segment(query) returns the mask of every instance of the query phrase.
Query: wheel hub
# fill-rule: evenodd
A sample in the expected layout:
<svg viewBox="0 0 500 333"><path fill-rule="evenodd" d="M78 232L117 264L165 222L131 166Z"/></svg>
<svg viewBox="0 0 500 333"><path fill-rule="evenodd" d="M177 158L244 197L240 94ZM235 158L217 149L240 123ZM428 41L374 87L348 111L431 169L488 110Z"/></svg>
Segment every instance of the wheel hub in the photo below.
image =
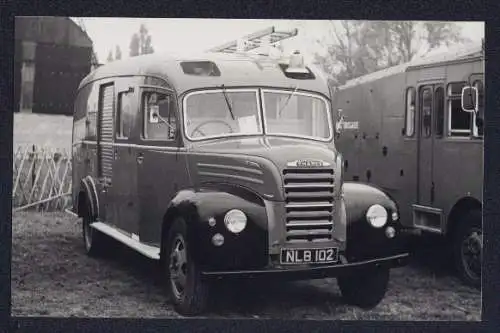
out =
<svg viewBox="0 0 500 333"><path fill-rule="evenodd" d="M170 280L172 287L173 293L176 298L181 298L186 287L187 279L187 258L185 245L185 241L181 236L177 236L174 240L170 257L170 263L169 268L170 276Z"/></svg>
<svg viewBox="0 0 500 333"><path fill-rule="evenodd" d="M481 259L483 242L482 241L482 233L480 230L475 228L465 237L462 243L462 260L464 267L468 274L476 279L481 277Z"/></svg>

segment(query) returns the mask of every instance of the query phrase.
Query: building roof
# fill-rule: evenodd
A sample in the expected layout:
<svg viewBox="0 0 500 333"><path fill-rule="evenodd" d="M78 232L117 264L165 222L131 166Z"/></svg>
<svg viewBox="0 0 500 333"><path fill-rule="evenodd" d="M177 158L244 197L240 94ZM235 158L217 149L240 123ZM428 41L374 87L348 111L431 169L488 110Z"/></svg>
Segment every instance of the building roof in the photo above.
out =
<svg viewBox="0 0 500 333"><path fill-rule="evenodd" d="M16 16L15 21L15 40L30 41L40 43L45 43L61 45L68 45L82 47L87 47L91 48L93 44L87 33L82 30L75 22L68 17L56 17L36 16L32 17L28 16Z"/></svg>
<svg viewBox="0 0 500 333"><path fill-rule="evenodd" d="M82 80L80 88L92 81L116 75L153 75L165 78L175 91L180 94L192 89L203 88L213 88L220 87L223 83L226 87L247 86L258 86L295 88L319 92L329 97L329 89L324 76L312 66L309 67L316 77L314 80L304 80L292 79L285 76L279 65L284 59L278 60L259 55L212 53L205 53L185 55L169 53L170 54L153 54L134 57L112 62L99 67ZM213 61L219 69L221 74L217 77L209 77L190 75L186 75L179 64L185 61Z"/></svg>
<svg viewBox="0 0 500 333"><path fill-rule="evenodd" d="M338 89L343 89L370 82L397 74L427 66L437 66L452 61L479 57L482 53L482 45L479 43L467 43L469 44L458 45L451 49L441 50L436 52L432 52L423 57L417 58L409 62L391 67L368 74L348 81Z"/></svg>

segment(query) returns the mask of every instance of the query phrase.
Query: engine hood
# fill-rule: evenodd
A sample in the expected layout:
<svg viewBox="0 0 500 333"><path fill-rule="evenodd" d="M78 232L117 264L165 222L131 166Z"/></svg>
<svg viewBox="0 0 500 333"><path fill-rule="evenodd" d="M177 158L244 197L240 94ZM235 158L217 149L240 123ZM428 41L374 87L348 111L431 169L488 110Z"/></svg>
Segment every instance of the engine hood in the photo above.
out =
<svg viewBox="0 0 500 333"><path fill-rule="evenodd" d="M329 164L334 168L338 152L332 143L324 143L301 139L274 137L259 138L234 138L194 144L191 148L192 153L203 153L227 155L238 155L252 157L259 157L271 161L277 168L281 170L286 167L287 163L299 160L320 160Z"/></svg>
<svg viewBox="0 0 500 333"><path fill-rule="evenodd" d="M230 138L194 143L189 149L189 164L191 177L195 184L224 182L243 186L252 189L270 200L278 200L283 198L283 186L282 175L285 168L295 166L296 161L313 161L313 165L306 165L302 162L301 167L322 167L317 165L317 161L323 162L323 167L333 168L338 173L340 166L337 159L340 156L332 143L324 143L301 139L275 137L253 138Z"/></svg>

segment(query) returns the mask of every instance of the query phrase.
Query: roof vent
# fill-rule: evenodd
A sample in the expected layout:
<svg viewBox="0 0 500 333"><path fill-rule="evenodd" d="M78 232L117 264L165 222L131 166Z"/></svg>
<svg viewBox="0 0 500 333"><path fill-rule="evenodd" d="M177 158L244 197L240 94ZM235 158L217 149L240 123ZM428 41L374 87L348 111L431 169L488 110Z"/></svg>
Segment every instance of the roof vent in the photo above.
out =
<svg viewBox="0 0 500 333"><path fill-rule="evenodd" d="M288 64L280 64L281 69L283 70L286 77L296 79L315 79L315 76L310 69L305 66L304 58L299 51L295 51L291 56Z"/></svg>
<svg viewBox="0 0 500 333"><path fill-rule="evenodd" d="M183 70L186 75L205 76L219 76L221 75L220 71L214 62L208 61L197 61L195 62L191 61L189 62L181 62L180 64Z"/></svg>

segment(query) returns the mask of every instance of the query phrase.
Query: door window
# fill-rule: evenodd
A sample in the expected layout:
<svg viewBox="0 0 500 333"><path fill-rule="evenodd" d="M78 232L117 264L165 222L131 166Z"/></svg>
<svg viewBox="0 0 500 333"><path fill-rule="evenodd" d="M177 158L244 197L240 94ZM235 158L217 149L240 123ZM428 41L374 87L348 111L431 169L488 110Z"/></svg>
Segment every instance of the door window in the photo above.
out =
<svg viewBox="0 0 500 333"><path fill-rule="evenodd" d="M118 110L117 114L118 126L116 134L118 138L126 139L129 138L132 132L133 126L135 120L135 116L133 104L134 92L132 91L128 91L119 93L118 98Z"/></svg>
<svg viewBox="0 0 500 333"><path fill-rule="evenodd" d="M448 136L453 136L466 137L471 134L471 122L472 118L471 114L463 111L461 105L461 94L462 88L467 84L464 82L453 82L448 85L447 97L448 115Z"/></svg>
<svg viewBox="0 0 500 333"><path fill-rule="evenodd" d="M143 123L143 138L147 140L166 141L175 139L177 126L175 102L173 97L171 94L152 91L143 93L142 99Z"/></svg>
<svg viewBox="0 0 500 333"><path fill-rule="evenodd" d="M414 135L415 113L415 90L413 87L409 87L406 91L406 104L405 127L405 132L406 136L411 137Z"/></svg>
<svg viewBox="0 0 500 333"><path fill-rule="evenodd" d="M443 137L444 131L445 108L445 102L444 89L442 86L438 86L435 90L434 97L434 112L436 120L435 123L435 135L439 138Z"/></svg>
<svg viewBox="0 0 500 333"><path fill-rule="evenodd" d="M427 138L431 136L432 128L432 91L430 87L426 87L421 90L420 94L421 124L422 124L421 129L421 135Z"/></svg>

